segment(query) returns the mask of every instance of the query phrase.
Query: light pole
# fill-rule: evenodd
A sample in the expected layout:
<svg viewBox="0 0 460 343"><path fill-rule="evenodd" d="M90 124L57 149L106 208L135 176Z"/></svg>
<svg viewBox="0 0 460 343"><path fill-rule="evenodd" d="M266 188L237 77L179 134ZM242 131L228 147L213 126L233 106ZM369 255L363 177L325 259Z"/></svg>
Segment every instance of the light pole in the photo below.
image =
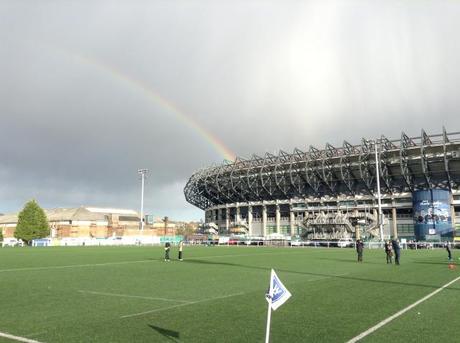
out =
<svg viewBox="0 0 460 343"><path fill-rule="evenodd" d="M383 233L383 217L381 203L380 181L380 165L377 147L378 143L377 139L374 141L375 159L376 177L377 187L378 209L378 219L380 235L380 240L382 241L384 240Z"/></svg>
<svg viewBox="0 0 460 343"><path fill-rule="evenodd" d="M138 173L141 177L141 200L140 225L141 231L143 231L144 227L143 213L144 197L144 183L146 175L148 171L148 169L140 169L139 168Z"/></svg>

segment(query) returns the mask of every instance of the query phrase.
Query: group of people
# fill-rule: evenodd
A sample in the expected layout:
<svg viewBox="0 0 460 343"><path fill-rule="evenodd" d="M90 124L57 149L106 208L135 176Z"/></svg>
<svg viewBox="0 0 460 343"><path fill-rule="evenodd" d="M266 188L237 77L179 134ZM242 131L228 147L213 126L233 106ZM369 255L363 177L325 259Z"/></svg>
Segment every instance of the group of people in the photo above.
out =
<svg viewBox="0 0 460 343"><path fill-rule="evenodd" d="M401 250L398 238L396 239L385 241L384 248L386 254L386 258L387 264L393 264L393 254L395 257L395 264L400 266L400 256ZM358 262L363 262L363 254L364 244L362 240L358 239L356 242L356 249L358 257ZM450 244L448 241L444 245L448 254L448 260L452 262L452 254Z"/></svg>
<svg viewBox="0 0 460 343"><path fill-rule="evenodd" d="M400 245L398 239L394 239L385 241L384 248L386 255L386 260L387 264L393 264L393 254L395 257L395 264L400 266L400 256L401 250ZM358 257L358 262L363 262L363 256L364 244L362 240L358 239L356 242L356 249ZM170 261L170 254L171 246L170 242L166 242L164 247L165 253L164 260L168 262ZM180 241L178 247L178 260L183 262L183 241ZM448 257L449 261L452 261L452 256L450 246L448 242L444 245L448 253Z"/></svg>
<svg viewBox="0 0 460 343"><path fill-rule="evenodd" d="M164 247L165 253L164 260L167 262L171 261L170 260L170 252L171 246L170 242L166 242ZM183 241L180 241L178 247L178 257L179 261L183 261Z"/></svg>
<svg viewBox="0 0 460 343"><path fill-rule="evenodd" d="M400 264L400 250L399 240L395 239L391 240L389 240L385 242L384 249L385 249L386 257L387 264L392 264L393 262L393 252L395 256L395 264L398 265Z"/></svg>
<svg viewBox="0 0 460 343"><path fill-rule="evenodd" d="M385 246L384 247L386 255L386 259L388 265L393 263L393 252L395 256L395 263L396 265L400 265L400 253L401 251L399 241L398 239L392 239L394 240L389 240L385 242ZM356 249L358 257L358 262L363 262L363 256L364 244L362 240L358 239L356 242Z"/></svg>

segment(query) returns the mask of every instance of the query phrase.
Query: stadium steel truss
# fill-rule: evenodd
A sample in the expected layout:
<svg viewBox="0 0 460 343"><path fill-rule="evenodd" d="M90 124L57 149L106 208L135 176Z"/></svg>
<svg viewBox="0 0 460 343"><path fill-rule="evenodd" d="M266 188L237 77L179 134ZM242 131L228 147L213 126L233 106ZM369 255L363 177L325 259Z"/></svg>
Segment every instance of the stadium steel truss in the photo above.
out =
<svg viewBox="0 0 460 343"><path fill-rule="evenodd" d="M291 153L280 151L278 155L266 153L264 157L253 155L249 160L239 157L233 162L228 162L200 170L193 174L187 183L184 190L186 200L201 209L208 210L234 206L230 204L245 204L249 206L268 203L287 202L291 204L301 202L307 205L311 201L319 202L344 199L352 200L365 196L375 200L377 189L377 169L380 176L380 186L383 197L396 198L402 194L411 194L417 190L436 189L445 189L456 195L460 182L460 132L447 133L443 127L443 132L439 134L429 135L422 129L420 137L410 137L402 132L400 139L394 140L382 136L378 139L362 139L361 144L353 145L344 140L343 147L335 147L327 142L323 150L310 146L306 152L297 148ZM208 221L219 219L211 217Z"/></svg>

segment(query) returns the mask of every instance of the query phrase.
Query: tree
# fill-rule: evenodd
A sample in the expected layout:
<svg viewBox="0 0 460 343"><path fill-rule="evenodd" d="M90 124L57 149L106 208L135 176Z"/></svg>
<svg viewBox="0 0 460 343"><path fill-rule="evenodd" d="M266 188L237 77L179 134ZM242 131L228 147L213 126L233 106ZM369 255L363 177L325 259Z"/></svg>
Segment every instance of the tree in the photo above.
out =
<svg viewBox="0 0 460 343"><path fill-rule="evenodd" d="M188 223L182 222L177 224L176 234L180 236L184 236L186 238L191 236L196 233L197 227L198 224L196 223L190 222Z"/></svg>
<svg viewBox="0 0 460 343"><path fill-rule="evenodd" d="M34 239L42 238L46 237L50 234L50 230L48 221L45 213L35 200L31 200L25 204L23 210L19 213L18 217L18 221L14 235L16 239L21 239L28 245Z"/></svg>

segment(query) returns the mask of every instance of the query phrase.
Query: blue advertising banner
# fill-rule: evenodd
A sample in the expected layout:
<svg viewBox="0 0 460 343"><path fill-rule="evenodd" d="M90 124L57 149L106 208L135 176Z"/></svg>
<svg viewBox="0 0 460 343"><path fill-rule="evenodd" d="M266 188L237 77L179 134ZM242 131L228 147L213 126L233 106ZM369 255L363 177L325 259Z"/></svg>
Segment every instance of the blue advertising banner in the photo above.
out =
<svg viewBox="0 0 460 343"><path fill-rule="evenodd" d="M451 238L454 232L452 224L450 209L451 195L449 191L445 190L425 190L421 191L417 191L413 193L413 208L415 228L415 233L417 240L440 240L443 238Z"/></svg>

